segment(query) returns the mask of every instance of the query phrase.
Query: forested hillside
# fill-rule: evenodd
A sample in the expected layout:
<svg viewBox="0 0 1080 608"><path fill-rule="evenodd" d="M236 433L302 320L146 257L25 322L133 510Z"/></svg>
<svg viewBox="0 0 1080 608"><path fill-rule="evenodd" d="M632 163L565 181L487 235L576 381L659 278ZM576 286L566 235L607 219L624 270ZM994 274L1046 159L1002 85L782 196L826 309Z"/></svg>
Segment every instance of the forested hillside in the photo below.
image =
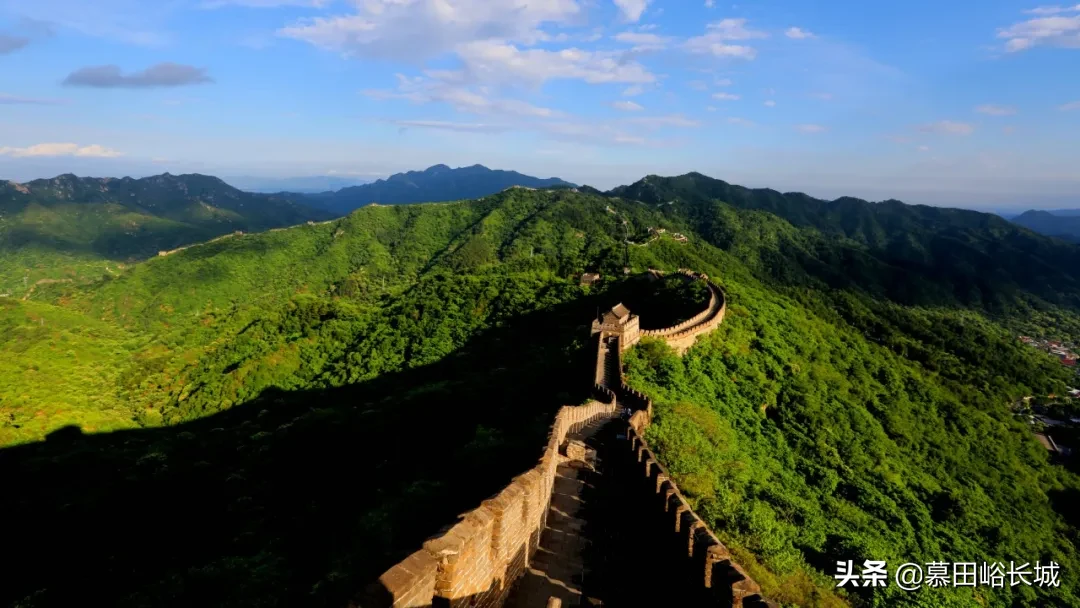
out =
<svg viewBox="0 0 1080 608"><path fill-rule="evenodd" d="M672 191L646 192L655 177L605 197L594 192L509 190L483 199L449 204L366 207L331 222L220 240L130 266L90 284L44 283L26 301L0 300L0 444L0 473L6 481L0 509L11 523L5 539L13 548L0 589L0 605L48 606L75 602L122 606L342 606L346 598L464 510L534 464L556 408L588 399L592 364L587 327L598 310L624 300L644 314L659 315L670 297L675 318L694 293L653 293L632 277L648 268L692 268L709 274L728 294L728 318L683 360L648 340L627 355L629 382L655 398L658 416L649 439L697 508L771 596L794 605L825 605L836 560L1058 561L1064 573L1060 589L932 590L909 594L873 588L842 596L854 606L1076 606L1079 601L1076 504L1080 478L1051 459L1008 405L1024 395L1060 392L1074 377L1047 354L1021 346L1009 329L1015 324L1077 328L1079 266L1066 264L1077 251L1004 222L887 204L889 214L850 203L858 223L839 212L826 222L783 195L772 208L694 175L671 179ZM590 288L577 282L582 271L599 271L605 280ZM625 246L634 273L622 275Z"/></svg>
<svg viewBox="0 0 1080 608"><path fill-rule="evenodd" d="M333 217L330 213L300 204L282 197L241 192L214 177L199 175L163 175L140 179L87 178L67 175L20 184L0 182L0 292L21 297L38 281L89 281L117 272L118 266L186 245L238 231L259 231Z"/></svg>
<svg viewBox="0 0 1080 608"><path fill-rule="evenodd" d="M811 278L835 288L853 288L900 303L927 306L970 306L997 313L1016 312L1018 308L1046 303L1080 309L1080 248L1039 236L996 215L974 211L905 204L894 200L875 203L847 197L825 202L799 193L782 194L769 189L749 189L694 173L676 177L649 176L631 185L613 189L608 195L647 202L669 217L687 220L708 242L735 252L755 267L792 286ZM739 214L736 210L766 212L755 215ZM747 217L757 218L746 225Z"/></svg>

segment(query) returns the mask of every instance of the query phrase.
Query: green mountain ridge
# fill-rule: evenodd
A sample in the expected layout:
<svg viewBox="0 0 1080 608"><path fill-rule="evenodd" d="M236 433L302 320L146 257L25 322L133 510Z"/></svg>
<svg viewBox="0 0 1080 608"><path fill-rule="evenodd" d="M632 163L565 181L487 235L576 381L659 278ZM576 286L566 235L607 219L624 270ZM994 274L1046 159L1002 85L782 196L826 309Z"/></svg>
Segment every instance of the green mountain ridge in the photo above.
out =
<svg viewBox="0 0 1080 608"><path fill-rule="evenodd" d="M742 188L696 173L675 177L649 176L632 185L616 188L606 194L656 205L667 214L689 216L699 232L721 247L733 246L740 238L724 209L729 207L764 212L785 220L802 234L789 237L787 245L792 250L783 263L800 267L802 271L835 287L859 286L872 294L905 304L974 306L996 312L1016 305L1017 296L1077 308L1080 304L1080 286L1075 269L1080 267L1080 248L1047 239L991 213L906 204L894 200L872 203L848 196L828 202L800 193L782 194L774 190ZM775 267L773 272L786 272L785 268ZM774 230L791 230L779 224Z"/></svg>
<svg viewBox="0 0 1080 608"><path fill-rule="evenodd" d="M592 359L587 329L596 311L621 301L651 317L686 296L632 278L649 268L707 272L728 295L728 317L682 360L649 340L627 354L628 381L657 401L657 420L648 438L695 507L773 597L793 606L1075 606L1077 582L1064 576L1060 589L947 589L908 594L885 588L836 593L831 577L837 559L907 561L1056 560L1066 573L1080 568L1074 504L1080 484L1075 472L1054 462L1007 406L1024 395L1059 392L1076 377L1050 356L1018 343L1012 329L1080 335L1074 287L1079 267L1052 261L1069 246L983 217L899 208L881 216L854 199L841 202L862 220L830 227L811 214L791 222L799 195L748 195L715 180L684 176L648 179L616 192L512 189L477 200L440 204L365 207L333 221L214 241L129 266L93 281L43 284L26 300L0 299L0 445L0 473L7 482L0 509L14 523L6 539L20 551L0 589L0 605L43 606L81 601L120 606L338 606L430 535L534 464L556 408L588 399ZM601 285L583 288L576 277L587 270L603 274ZM1000 256L1015 256L990 274L982 267ZM622 275L625 252L636 274ZM1035 279L1061 281L1059 293Z"/></svg>
<svg viewBox="0 0 1080 608"><path fill-rule="evenodd" d="M42 279L94 280L123 264L236 231L257 231L331 218L330 214L281 197L241 192L217 178L198 174L175 176L166 174L147 178L87 178L70 175L18 184L12 182L0 183L0 293L25 294L29 286Z"/></svg>

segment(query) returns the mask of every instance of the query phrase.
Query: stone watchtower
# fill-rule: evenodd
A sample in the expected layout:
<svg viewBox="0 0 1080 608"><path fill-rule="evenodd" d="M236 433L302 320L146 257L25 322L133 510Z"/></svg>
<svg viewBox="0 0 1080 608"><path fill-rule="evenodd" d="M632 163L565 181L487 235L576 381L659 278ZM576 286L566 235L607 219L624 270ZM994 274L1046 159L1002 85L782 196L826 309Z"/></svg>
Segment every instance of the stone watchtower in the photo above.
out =
<svg viewBox="0 0 1080 608"><path fill-rule="evenodd" d="M593 321L591 335L599 334L601 340L611 337L620 337L621 350L626 350L638 342L640 338L639 317L633 314L624 305L620 303Z"/></svg>

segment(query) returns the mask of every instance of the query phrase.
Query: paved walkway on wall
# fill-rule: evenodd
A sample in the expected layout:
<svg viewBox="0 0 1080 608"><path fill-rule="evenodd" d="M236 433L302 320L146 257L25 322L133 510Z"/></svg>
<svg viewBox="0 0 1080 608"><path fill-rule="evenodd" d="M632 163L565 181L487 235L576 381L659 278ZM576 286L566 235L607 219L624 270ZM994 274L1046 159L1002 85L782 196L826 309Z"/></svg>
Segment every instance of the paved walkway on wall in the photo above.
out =
<svg viewBox="0 0 1080 608"><path fill-rule="evenodd" d="M596 512L603 501L599 499L603 484L603 465L598 456L598 435L608 420L589 424L579 432L569 435L567 439L584 441L587 447L586 461L567 461L559 465L546 525L541 535L538 549L525 573L516 583L505 605L506 608L546 608L551 597L560 599L564 608L580 606L603 606L602 591L599 587L597 544L600 528L593 523L603 514Z"/></svg>

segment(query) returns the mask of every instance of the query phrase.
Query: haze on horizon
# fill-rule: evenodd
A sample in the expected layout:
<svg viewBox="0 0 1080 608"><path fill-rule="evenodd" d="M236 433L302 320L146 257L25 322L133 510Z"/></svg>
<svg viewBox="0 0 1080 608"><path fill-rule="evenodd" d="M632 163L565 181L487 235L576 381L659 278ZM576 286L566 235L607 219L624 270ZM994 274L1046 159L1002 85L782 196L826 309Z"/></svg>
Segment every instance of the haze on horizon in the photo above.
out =
<svg viewBox="0 0 1080 608"><path fill-rule="evenodd" d="M826 6L801 0L768 0L751 5L665 0L366 0L180 0L150 5L136 0L0 0L0 66L8 77L0 86L0 177L20 181L63 174L136 177L167 172L277 178L332 174L372 179L442 163L455 167L476 164L608 188L652 174L673 175L696 171L734 183L833 198L844 195L956 206L1017 209L1080 207L1080 81L1068 77L1080 56L1080 6L962 0L944 5L922 0L891 6L841 0Z"/></svg>

